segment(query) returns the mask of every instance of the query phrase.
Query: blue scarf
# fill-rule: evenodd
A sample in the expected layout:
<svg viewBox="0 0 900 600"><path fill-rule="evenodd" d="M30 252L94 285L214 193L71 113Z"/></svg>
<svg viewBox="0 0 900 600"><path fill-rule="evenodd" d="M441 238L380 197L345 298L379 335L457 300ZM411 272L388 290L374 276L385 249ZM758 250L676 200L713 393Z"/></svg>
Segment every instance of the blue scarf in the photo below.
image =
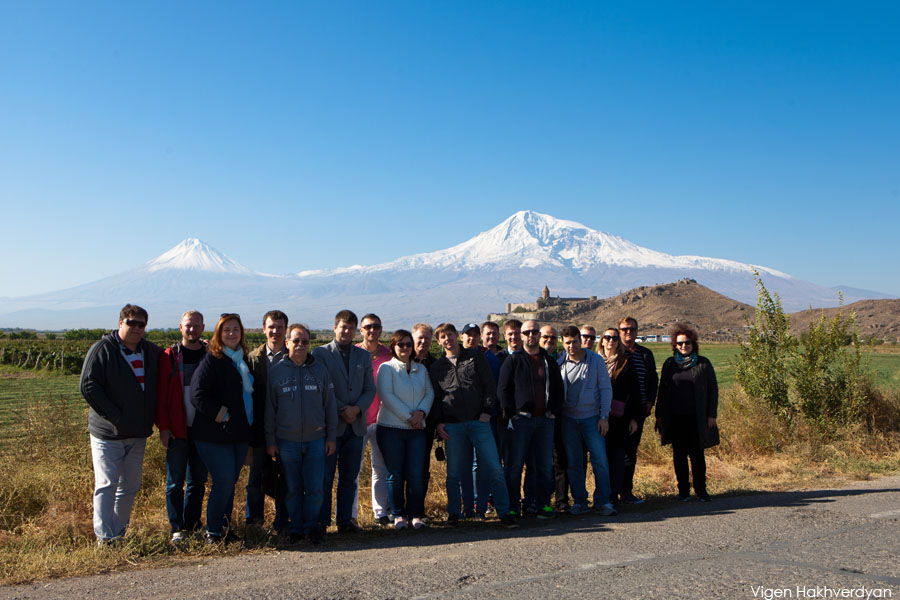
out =
<svg viewBox="0 0 900 600"><path fill-rule="evenodd" d="M697 362L697 356L696 352L692 352L692 353L686 356L681 355L680 353L676 352L674 356L677 365L682 369L688 369L694 366Z"/></svg>
<svg viewBox="0 0 900 600"><path fill-rule="evenodd" d="M252 395L253 389L253 377L247 365L243 360L243 350L240 348L233 350L227 347L223 347L223 352L230 358L242 377L242 391L245 411L249 425L252 425L254 420Z"/></svg>

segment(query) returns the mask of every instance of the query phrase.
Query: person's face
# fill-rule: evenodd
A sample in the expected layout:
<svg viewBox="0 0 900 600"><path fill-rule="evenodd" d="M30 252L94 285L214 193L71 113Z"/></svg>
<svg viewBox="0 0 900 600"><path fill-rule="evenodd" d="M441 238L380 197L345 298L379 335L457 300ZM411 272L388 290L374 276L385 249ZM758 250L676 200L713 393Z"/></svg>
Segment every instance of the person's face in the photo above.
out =
<svg viewBox="0 0 900 600"><path fill-rule="evenodd" d="M575 337L563 337L563 345L566 352L569 355L577 357L580 356L582 349L581 338L577 336Z"/></svg>
<svg viewBox="0 0 900 600"><path fill-rule="evenodd" d="M496 346L499 340L499 328L490 326L486 326L483 330L483 339L485 346L490 348Z"/></svg>
<svg viewBox="0 0 900 600"><path fill-rule="evenodd" d="M235 318L225 321L222 327L222 344L234 351L239 346L241 339L241 325Z"/></svg>
<svg viewBox="0 0 900 600"><path fill-rule="evenodd" d="M378 319L367 318L362 321L360 328L360 332L363 338L366 342L373 343L379 342L378 341L382 331L382 324Z"/></svg>
<svg viewBox="0 0 900 600"><path fill-rule="evenodd" d="M630 347L634 345L637 334L637 327L633 322L625 321L619 324L619 331L622 341L625 345Z"/></svg>
<svg viewBox="0 0 900 600"><path fill-rule="evenodd" d="M521 349L523 344L520 327L507 327L505 330L505 338L509 351L513 352Z"/></svg>
<svg viewBox="0 0 900 600"><path fill-rule="evenodd" d="M301 365L306 361L308 354L310 342L309 334L301 329L295 329L290 332L290 336L287 338L286 345L289 354L289 358L297 365Z"/></svg>
<svg viewBox="0 0 900 600"><path fill-rule="evenodd" d="M460 339L464 348L474 348L479 346L481 337L479 333L476 333L476 330L471 330L470 332L461 334Z"/></svg>
<svg viewBox="0 0 900 600"><path fill-rule="evenodd" d="M540 336L540 328L538 322L529 320L524 323L523 324L521 332L524 345L527 351L534 353L539 348Z"/></svg>
<svg viewBox="0 0 900 600"><path fill-rule="evenodd" d="M408 336L406 336L396 343L394 350L395 356L404 362L410 362L413 352L414 342L412 338Z"/></svg>
<svg viewBox="0 0 900 600"><path fill-rule="evenodd" d="M141 316L134 316L128 317L119 321L119 327L118 331L120 339L127 345L135 345L139 343L143 337L147 323Z"/></svg>
<svg viewBox="0 0 900 600"><path fill-rule="evenodd" d="M198 342L205 328L203 319L196 315L183 317L179 327L184 341L190 343L194 343Z"/></svg>
<svg viewBox="0 0 900 600"><path fill-rule="evenodd" d="M342 320L334 327L335 339L339 344L349 344L352 342L355 331L355 325Z"/></svg>
<svg viewBox="0 0 900 600"><path fill-rule="evenodd" d="M429 352L433 336L433 332L426 329L419 329L413 332L413 339L415 348L416 356L423 358Z"/></svg>
<svg viewBox="0 0 900 600"><path fill-rule="evenodd" d="M442 331L439 336L439 345L446 351L455 352L457 348L459 337L457 333L452 331Z"/></svg>
<svg viewBox="0 0 900 600"><path fill-rule="evenodd" d="M676 338L676 349L679 354L686 356L693 352L693 343L688 336L683 334L679 334Z"/></svg>
<svg viewBox="0 0 900 600"><path fill-rule="evenodd" d="M601 341L605 354L617 354L620 338L618 331L614 329L609 329L603 332Z"/></svg>
<svg viewBox="0 0 900 600"><path fill-rule="evenodd" d="M281 319L272 319L271 317L267 317L264 326L264 328L268 344L272 348L280 348L284 342L285 338L287 324Z"/></svg>
<svg viewBox="0 0 900 600"><path fill-rule="evenodd" d="M556 351L558 338L555 329L549 326L544 326L540 331L540 346L544 348L548 353L552 353Z"/></svg>
<svg viewBox="0 0 900 600"><path fill-rule="evenodd" d="M582 348L593 348L596 342L596 335L591 329L585 328L580 329L580 340Z"/></svg>

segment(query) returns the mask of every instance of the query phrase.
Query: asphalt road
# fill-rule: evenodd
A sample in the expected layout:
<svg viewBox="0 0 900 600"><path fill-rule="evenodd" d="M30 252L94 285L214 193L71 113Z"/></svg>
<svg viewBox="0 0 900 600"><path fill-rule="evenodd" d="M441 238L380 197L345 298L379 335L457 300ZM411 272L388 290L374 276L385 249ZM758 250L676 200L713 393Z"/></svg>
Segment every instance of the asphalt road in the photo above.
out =
<svg viewBox="0 0 900 600"><path fill-rule="evenodd" d="M472 524L453 531L436 527L423 531L373 532L352 538L333 536L322 549L304 545L271 554L214 559L197 564L51 581L0 589L0 598L78 599L277 598L479 598L547 599L552 598L855 598L900 597L900 476L856 483L844 488L758 494L716 499L710 504L669 502L608 518L595 516L563 517L546 523L526 522L521 529L510 531L488 524Z"/></svg>

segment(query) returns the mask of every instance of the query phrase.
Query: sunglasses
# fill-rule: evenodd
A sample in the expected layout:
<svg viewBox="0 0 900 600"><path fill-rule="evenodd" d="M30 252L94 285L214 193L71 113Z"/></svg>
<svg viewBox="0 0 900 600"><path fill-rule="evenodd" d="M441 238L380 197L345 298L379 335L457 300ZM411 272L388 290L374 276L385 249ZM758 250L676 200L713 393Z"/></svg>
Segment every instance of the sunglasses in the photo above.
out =
<svg viewBox="0 0 900 600"><path fill-rule="evenodd" d="M557 339L557 336L545 335L541 335L541 339L544 340Z"/></svg>
<svg viewBox="0 0 900 600"><path fill-rule="evenodd" d="M676 342L676 346L690 346L692 345L692 341L688 341L678 341Z"/></svg>
<svg viewBox="0 0 900 600"><path fill-rule="evenodd" d="M584 339L596 339L597 336L596 335L586 334L581 334L581 336L580 337Z"/></svg>
<svg viewBox="0 0 900 600"><path fill-rule="evenodd" d="M410 349L414 346L412 342L397 342L396 347L403 349Z"/></svg>
<svg viewBox="0 0 900 600"><path fill-rule="evenodd" d="M532 330L525 330L521 331L521 334L526 336L533 335L539 335L540 331L539 329L534 329Z"/></svg>
<svg viewBox="0 0 900 600"><path fill-rule="evenodd" d="M367 324L362 326L362 329L369 330L377 330L382 329L382 325L380 324Z"/></svg>
<svg viewBox="0 0 900 600"><path fill-rule="evenodd" d="M295 345L308 346L310 345L310 340L292 339L291 338L290 342Z"/></svg>
<svg viewBox="0 0 900 600"><path fill-rule="evenodd" d="M127 326L132 327L136 327L140 329L145 329L147 322L134 319L125 319L124 321Z"/></svg>
<svg viewBox="0 0 900 600"><path fill-rule="evenodd" d="M622 332L628 332L635 331L636 329L636 327L629 326L627 327L619 327L619 331Z"/></svg>
<svg viewBox="0 0 900 600"><path fill-rule="evenodd" d="M602 340L609 341L613 341L611 340L619 341L620 337L618 336L604 335Z"/></svg>

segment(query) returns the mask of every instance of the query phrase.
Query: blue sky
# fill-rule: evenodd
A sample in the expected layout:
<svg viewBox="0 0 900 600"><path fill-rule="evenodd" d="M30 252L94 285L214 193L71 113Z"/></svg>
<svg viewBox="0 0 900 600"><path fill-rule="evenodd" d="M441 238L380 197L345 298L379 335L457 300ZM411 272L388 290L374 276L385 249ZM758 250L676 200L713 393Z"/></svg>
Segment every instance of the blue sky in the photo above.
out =
<svg viewBox="0 0 900 600"><path fill-rule="evenodd" d="M17 296L68 287L136 267L188 237L198 237L254 270L273 273L371 263L454 245L497 224L517 210L529 209L576 221L662 252L716 257L761 264L822 285L847 285L900 295L897 228L900 215L900 4L894 2L707 3L501 2L55 2L0 0L0 253L0 296Z"/></svg>

